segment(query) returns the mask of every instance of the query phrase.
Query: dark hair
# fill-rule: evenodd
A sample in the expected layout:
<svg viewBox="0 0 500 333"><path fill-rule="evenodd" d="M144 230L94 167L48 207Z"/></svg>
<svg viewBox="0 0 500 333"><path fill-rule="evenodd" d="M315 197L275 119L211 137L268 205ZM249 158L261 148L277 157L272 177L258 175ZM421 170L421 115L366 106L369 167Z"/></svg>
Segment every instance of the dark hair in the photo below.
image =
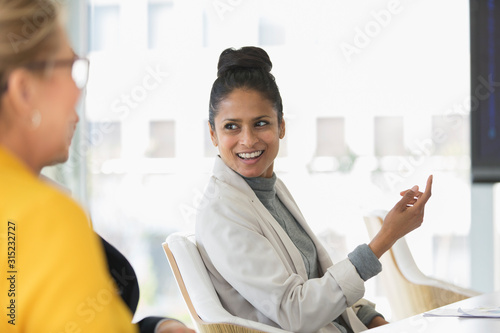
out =
<svg viewBox="0 0 500 333"><path fill-rule="evenodd" d="M278 123L281 124L283 117L283 107L280 93L274 77L270 72L272 68L272 63L267 53L263 49L256 47L244 47L237 49L229 48L223 51L219 57L217 77L213 84L210 97L209 110L209 122L212 128L215 129L214 119L217 114L219 104L223 100L235 89L241 88L254 90L260 92L267 99L271 102L278 115Z"/></svg>

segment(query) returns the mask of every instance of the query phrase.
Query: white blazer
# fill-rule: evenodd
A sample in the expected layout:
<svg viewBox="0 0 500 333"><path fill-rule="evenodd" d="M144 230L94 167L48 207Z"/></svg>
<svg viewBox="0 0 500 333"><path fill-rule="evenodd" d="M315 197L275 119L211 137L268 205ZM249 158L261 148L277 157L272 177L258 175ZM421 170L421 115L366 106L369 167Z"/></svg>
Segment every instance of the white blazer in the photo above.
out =
<svg viewBox="0 0 500 333"><path fill-rule="evenodd" d="M348 258L333 265L325 249L310 229L293 198L281 180L277 179L276 188L278 197L310 236L316 246L322 278L308 279L304 262L299 251L284 230L264 206L244 179L230 168L218 157L211 177L198 210L196 222L196 236L197 244L223 306L233 315L260 322L294 332L340 332L331 322L341 315L356 333L367 329L356 316L350 307L364 296L364 282Z"/></svg>

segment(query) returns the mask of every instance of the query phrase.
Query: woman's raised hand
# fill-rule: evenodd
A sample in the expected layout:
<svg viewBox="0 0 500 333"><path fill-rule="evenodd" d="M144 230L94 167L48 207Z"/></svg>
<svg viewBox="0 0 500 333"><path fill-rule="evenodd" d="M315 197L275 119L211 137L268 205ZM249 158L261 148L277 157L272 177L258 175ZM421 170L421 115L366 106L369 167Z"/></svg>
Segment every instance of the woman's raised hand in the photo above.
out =
<svg viewBox="0 0 500 333"><path fill-rule="evenodd" d="M414 186L413 188L400 193L403 197L388 213L380 230L370 243L369 245L375 255L379 258L399 239L420 226L423 221L425 205L430 197L433 177L431 174L427 181L426 187L424 192L418 191L418 186Z"/></svg>

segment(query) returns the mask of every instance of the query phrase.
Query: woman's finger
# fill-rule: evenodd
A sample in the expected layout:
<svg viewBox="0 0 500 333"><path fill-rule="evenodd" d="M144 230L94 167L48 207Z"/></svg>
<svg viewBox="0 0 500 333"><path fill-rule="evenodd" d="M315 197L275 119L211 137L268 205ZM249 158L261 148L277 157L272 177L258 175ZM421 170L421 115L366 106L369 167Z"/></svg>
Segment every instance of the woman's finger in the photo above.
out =
<svg viewBox="0 0 500 333"><path fill-rule="evenodd" d="M405 190L400 192L400 195L403 196L410 191L415 191L413 192L417 193L419 188L418 185L414 185L411 189Z"/></svg>
<svg viewBox="0 0 500 333"><path fill-rule="evenodd" d="M416 204L416 205L421 206L425 205L430 197L431 197L432 184L433 180L433 175L430 175L428 178L426 186L424 193L420 196L418 201Z"/></svg>
<svg viewBox="0 0 500 333"><path fill-rule="evenodd" d="M399 207L404 210L407 206L407 204L414 202L416 200L415 198L415 194L414 189L417 187L415 186L411 189L406 191L404 195L398 203Z"/></svg>
<svg viewBox="0 0 500 333"><path fill-rule="evenodd" d="M417 199L414 199L409 201L408 200L407 205L412 205L416 203L417 201Z"/></svg>

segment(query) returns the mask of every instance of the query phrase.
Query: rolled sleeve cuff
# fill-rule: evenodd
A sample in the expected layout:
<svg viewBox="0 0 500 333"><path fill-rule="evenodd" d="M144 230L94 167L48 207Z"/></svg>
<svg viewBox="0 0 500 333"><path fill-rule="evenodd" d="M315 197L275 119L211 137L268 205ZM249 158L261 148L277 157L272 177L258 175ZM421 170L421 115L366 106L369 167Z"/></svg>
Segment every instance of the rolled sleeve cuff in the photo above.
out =
<svg viewBox="0 0 500 333"><path fill-rule="evenodd" d="M381 272L382 266L380 262L373 252L366 243L358 246L355 250L351 252L348 256L349 259L356 269L360 277L365 281L376 275Z"/></svg>
<svg viewBox="0 0 500 333"><path fill-rule="evenodd" d="M374 317L379 316L385 319L383 315L376 311L372 306L368 305L365 305L361 306L357 313L357 315L361 322L366 326L370 324Z"/></svg>
<svg viewBox="0 0 500 333"><path fill-rule="evenodd" d="M360 277L351 261L346 259L327 269L333 277L334 277L346 299L347 306L350 307L360 299L363 297L365 291L364 282Z"/></svg>

